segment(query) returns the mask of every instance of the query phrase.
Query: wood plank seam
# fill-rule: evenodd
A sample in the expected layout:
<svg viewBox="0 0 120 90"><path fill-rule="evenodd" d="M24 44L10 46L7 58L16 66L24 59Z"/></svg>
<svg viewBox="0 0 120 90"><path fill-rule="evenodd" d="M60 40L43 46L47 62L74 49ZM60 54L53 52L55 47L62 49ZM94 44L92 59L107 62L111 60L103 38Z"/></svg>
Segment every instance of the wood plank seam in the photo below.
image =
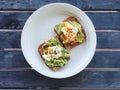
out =
<svg viewBox="0 0 120 90"><path fill-rule="evenodd" d="M19 68L0 68L0 72L3 71L31 71L31 70L35 71L33 68L29 67L21 67ZM86 68L83 70L88 71L120 71L120 68Z"/></svg>
<svg viewBox="0 0 120 90"><path fill-rule="evenodd" d="M90 9L86 10L82 9L82 11L87 12L107 12L105 13L110 12L120 12L120 9L116 10L95 10L97 9L93 10L88 10ZM23 10L18 10L20 9L16 10L11 10L7 9L9 10L0 10L0 12L29 12L34 13L32 12L36 11L36 9L34 10L25 10L27 9Z"/></svg>
<svg viewBox="0 0 120 90"><path fill-rule="evenodd" d="M111 29L96 29L96 32L120 32L120 30L119 29L115 30ZM22 32L22 29L0 29L0 32Z"/></svg>
<svg viewBox="0 0 120 90"><path fill-rule="evenodd" d="M120 48L109 48L111 49L107 48L97 48L96 51L120 51ZM5 49L1 49L0 51L22 51L22 49L20 48L3 48Z"/></svg>
<svg viewBox="0 0 120 90"><path fill-rule="evenodd" d="M117 88L86 88L74 87L59 87L60 90L120 90Z"/></svg>

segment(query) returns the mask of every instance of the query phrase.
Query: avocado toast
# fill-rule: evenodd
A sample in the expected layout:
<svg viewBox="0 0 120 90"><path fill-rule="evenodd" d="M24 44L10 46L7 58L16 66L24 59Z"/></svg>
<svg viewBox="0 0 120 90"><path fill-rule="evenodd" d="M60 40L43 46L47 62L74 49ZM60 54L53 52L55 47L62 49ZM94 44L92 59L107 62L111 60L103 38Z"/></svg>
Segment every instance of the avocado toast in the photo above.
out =
<svg viewBox="0 0 120 90"><path fill-rule="evenodd" d="M65 49L59 40L57 36L56 36L52 38L46 42L45 42L39 46L38 51L41 57L45 63L52 71L56 71L61 67L65 66L68 62L69 58L70 60L70 55L67 49Z"/></svg>
<svg viewBox="0 0 120 90"><path fill-rule="evenodd" d="M78 45L84 43L82 42L86 41L86 36L85 32L83 28L79 22L75 17L71 16L72 17L69 17L59 24L55 26L54 30L57 34L61 42L64 46L65 48L69 50Z"/></svg>

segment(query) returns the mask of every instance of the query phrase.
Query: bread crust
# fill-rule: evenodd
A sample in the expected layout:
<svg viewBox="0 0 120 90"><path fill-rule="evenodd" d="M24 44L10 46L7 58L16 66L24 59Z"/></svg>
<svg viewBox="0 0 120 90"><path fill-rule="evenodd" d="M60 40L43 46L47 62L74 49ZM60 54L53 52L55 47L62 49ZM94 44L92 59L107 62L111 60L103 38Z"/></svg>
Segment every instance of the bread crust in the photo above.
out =
<svg viewBox="0 0 120 90"><path fill-rule="evenodd" d="M43 61L45 62L44 58L42 57L43 53L43 49L42 48L43 44L45 44L45 42L43 43L38 47L38 51ZM51 71L56 71L60 69L62 67L50 67L45 63L49 69L53 70ZM61 46L63 47L63 46L60 41L59 41L58 36L53 37L56 38L60 43ZM46 41L49 42L51 40ZM69 57L68 61L70 59Z"/></svg>
<svg viewBox="0 0 120 90"><path fill-rule="evenodd" d="M70 50L74 47L80 44L81 44L86 41L86 37L85 30L84 31L83 27L81 27L82 29L82 31L85 37L84 41L80 43L75 43L74 45L68 44L64 44L62 43L63 45L67 50ZM63 21L74 21L80 24L80 23L75 17L71 16L72 17L69 17ZM62 41L60 38L60 36L57 31L58 30L58 26L57 24L54 28L54 30L59 37L60 41L62 42Z"/></svg>

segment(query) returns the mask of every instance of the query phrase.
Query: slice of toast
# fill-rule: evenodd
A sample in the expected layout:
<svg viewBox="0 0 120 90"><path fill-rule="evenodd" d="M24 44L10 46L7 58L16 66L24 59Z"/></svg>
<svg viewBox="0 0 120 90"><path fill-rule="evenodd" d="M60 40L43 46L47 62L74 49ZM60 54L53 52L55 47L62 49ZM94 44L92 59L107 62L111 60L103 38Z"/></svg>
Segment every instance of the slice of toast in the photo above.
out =
<svg viewBox="0 0 120 90"><path fill-rule="evenodd" d="M67 43L68 44L64 44L62 38L61 40L60 36L57 31L58 30L58 26L59 24L55 26L54 30L58 36L60 40L64 46L65 48L69 50L78 45L81 44L86 41L86 36L85 31L81 25L81 28L82 32L84 35L84 40L81 42L77 42L73 44ZM69 17L63 21L71 21L74 22L72 21L79 23L80 25L80 23L75 17L71 16L72 17Z"/></svg>
<svg viewBox="0 0 120 90"><path fill-rule="evenodd" d="M45 60L42 55L43 55L43 48L42 47L45 43L46 42L42 43L38 48L38 51L43 61L45 62ZM50 67L45 63L49 68L50 69L53 71L56 71L60 69L61 67L60 66ZM57 39L61 47L63 47L63 46L59 40L57 36L56 36L53 38ZM52 41L51 40L51 39L47 41L48 42ZM69 60L71 58L66 59Z"/></svg>

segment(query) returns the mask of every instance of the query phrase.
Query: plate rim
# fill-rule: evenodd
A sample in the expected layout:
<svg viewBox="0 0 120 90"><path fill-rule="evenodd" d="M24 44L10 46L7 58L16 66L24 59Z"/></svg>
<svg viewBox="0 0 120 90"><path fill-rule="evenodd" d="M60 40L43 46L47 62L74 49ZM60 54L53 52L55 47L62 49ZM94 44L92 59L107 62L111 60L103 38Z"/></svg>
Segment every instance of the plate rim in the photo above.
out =
<svg viewBox="0 0 120 90"><path fill-rule="evenodd" d="M67 3L50 3L52 4L48 4L43 6L39 8L31 14L25 23L22 31L21 38L21 46L22 52L27 62L32 68L33 69L38 72L38 73L47 77L59 79L66 78L73 76L79 73L86 68L92 59L95 53L97 42L97 38L95 30L94 26L92 22L88 16L80 9L75 6L72 5ZM90 58L89 62L87 62L86 66L82 67L82 69L78 71L73 71L75 72L70 75L65 76L61 77L57 77L56 75L56 77L47 75L42 73L35 69L35 66L32 66L30 62L31 61L29 61L27 56L25 56L24 46L23 42L24 40L23 39L26 25L34 14L38 12L40 10L50 6L54 6L52 5L63 5L68 6L75 9L81 13L81 11L83 15L88 19L90 24L92 25L90 26L94 29L93 33L94 32L95 37L94 42L95 40L94 45L93 51L92 54L88 57L90 57L89 60Z"/></svg>

